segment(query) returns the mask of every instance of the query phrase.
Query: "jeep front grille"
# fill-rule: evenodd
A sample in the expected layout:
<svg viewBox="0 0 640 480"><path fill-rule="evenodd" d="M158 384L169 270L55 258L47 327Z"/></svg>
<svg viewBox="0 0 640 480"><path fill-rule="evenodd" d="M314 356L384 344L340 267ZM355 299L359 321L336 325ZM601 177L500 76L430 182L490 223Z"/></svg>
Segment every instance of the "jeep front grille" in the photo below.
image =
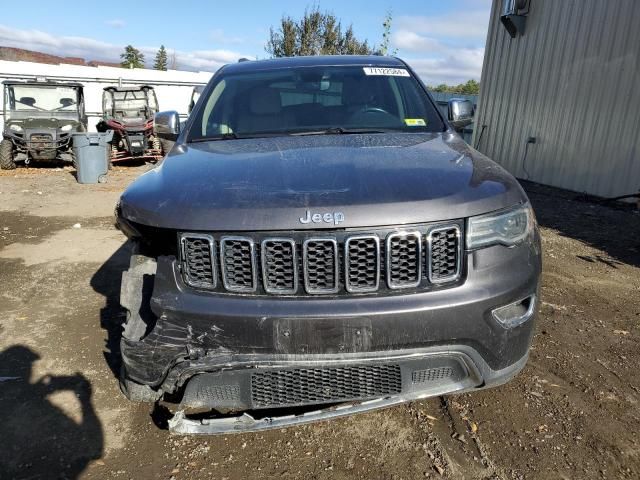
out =
<svg viewBox="0 0 640 480"><path fill-rule="evenodd" d="M236 235L222 234L182 233L180 237L181 247L181 269L186 285L223 292L265 295L328 295L359 294L427 289L455 284L462 278L462 222L446 224L417 226L405 231L389 228L366 233L355 231L336 231L331 235L324 232L278 232L277 236L266 233Z"/></svg>
<svg viewBox="0 0 640 480"><path fill-rule="evenodd" d="M255 408L276 407L339 402L382 397L402 393L402 378L400 365L395 364L352 366L329 368L304 368L271 370L251 374L251 389L252 403Z"/></svg>

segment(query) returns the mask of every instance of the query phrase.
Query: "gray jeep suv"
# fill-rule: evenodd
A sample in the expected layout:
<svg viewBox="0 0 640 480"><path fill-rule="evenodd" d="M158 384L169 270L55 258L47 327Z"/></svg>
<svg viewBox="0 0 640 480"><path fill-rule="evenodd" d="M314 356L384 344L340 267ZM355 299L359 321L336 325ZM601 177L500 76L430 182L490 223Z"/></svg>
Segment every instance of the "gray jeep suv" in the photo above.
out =
<svg viewBox="0 0 640 480"><path fill-rule="evenodd" d="M329 56L252 61L225 66L215 74L182 130L176 112L162 112L155 117L156 134L177 143L162 164L134 181L123 194L116 209L118 225L134 243L130 267L123 275L121 301L128 313L121 341L121 387L130 400L170 399L175 414L168 424L174 432L215 433L271 428L333 417L427 397L501 385L525 366L533 332L541 265L539 233L529 201L517 181L500 167L464 143L444 119L415 73L400 59L375 56Z"/></svg>

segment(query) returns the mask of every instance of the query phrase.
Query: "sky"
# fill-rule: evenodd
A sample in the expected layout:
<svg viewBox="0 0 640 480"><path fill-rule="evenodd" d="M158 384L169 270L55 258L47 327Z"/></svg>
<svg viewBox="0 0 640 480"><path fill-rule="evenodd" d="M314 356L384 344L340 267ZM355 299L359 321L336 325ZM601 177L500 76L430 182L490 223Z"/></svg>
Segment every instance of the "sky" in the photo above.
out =
<svg viewBox="0 0 640 480"><path fill-rule="evenodd" d="M379 44L382 39L382 24L388 10L392 11L391 48L411 65L428 85L461 83L471 79L480 80L484 49L490 13L491 0L343 0L300 0L258 1L236 0L232 2L157 0L145 3L115 0L106 3L65 1L52 8L52 0L29 0L27 15L22 8L4 9L0 24L0 45L35 50L58 55L82 57L88 60L118 61L124 46L130 44L142 51L149 67L160 44L165 45L170 54L174 53L179 69L213 72L226 63L235 62L239 58L269 58L265 49L270 27L277 27L283 14L299 19L308 6L318 5L320 10L334 13L345 26L352 24L357 38L368 40L370 44Z"/></svg>

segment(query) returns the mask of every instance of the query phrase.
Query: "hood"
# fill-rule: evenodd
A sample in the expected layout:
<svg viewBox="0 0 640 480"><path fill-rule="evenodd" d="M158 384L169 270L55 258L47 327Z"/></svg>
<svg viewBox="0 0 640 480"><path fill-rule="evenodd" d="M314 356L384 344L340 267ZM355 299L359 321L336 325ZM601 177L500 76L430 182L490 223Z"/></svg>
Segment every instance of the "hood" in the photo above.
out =
<svg viewBox="0 0 640 480"><path fill-rule="evenodd" d="M160 166L142 175L127 188L120 200L121 213L126 219L147 225L185 230L239 231L348 228L419 223L462 218L504 208L525 201L526 197L516 180L499 166L471 148L456 135L449 133L400 134L296 136L217 141L177 146ZM316 221L300 222L314 216Z"/></svg>

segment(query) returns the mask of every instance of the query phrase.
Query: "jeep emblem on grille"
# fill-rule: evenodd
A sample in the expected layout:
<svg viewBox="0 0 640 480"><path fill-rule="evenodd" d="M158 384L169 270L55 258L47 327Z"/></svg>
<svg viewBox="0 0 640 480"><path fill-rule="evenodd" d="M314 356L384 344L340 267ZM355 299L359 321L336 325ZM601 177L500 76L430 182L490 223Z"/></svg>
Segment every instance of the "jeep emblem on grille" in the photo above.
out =
<svg viewBox="0 0 640 480"><path fill-rule="evenodd" d="M319 223L323 222L328 223L332 223L337 226L345 220L343 212L337 212L315 213L311 213L311 211L307 210L305 216L299 218L300 223L307 224L311 222L315 223Z"/></svg>

